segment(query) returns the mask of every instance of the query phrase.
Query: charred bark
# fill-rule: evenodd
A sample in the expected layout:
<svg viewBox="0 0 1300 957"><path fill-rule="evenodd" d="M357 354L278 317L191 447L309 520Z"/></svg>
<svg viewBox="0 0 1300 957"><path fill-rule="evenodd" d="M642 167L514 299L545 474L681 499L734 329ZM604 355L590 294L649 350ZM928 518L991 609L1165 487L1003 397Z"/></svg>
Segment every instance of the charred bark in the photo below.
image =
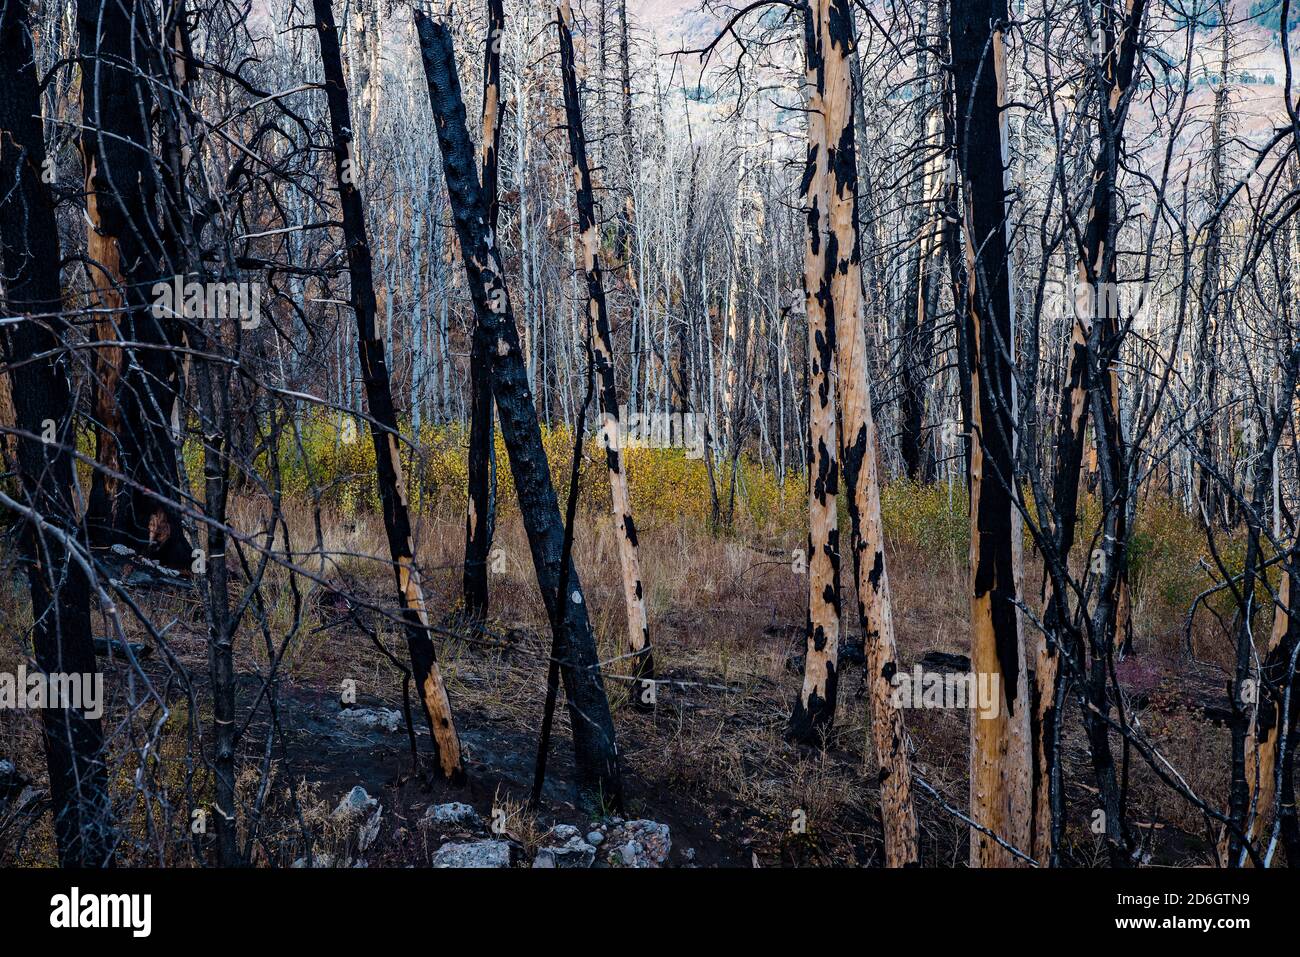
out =
<svg viewBox="0 0 1300 957"><path fill-rule="evenodd" d="M858 599L858 616L864 634L865 675L869 690L872 734L878 764L887 867L909 866L918 864L918 827L911 795L910 757L901 708L894 701L893 677L898 669L881 515L876 426L872 410L863 309L863 290L857 218L857 170L850 59L855 42L851 0L816 0L814 7L824 80L822 101L827 147L825 196L827 221L825 267L830 292L828 325L834 326L843 474L851 526L851 544Z"/></svg>
<svg viewBox="0 0 1300 957"><path fill-rule="evenodd" d="M1015 370L1015 321L1009 243L1005 36L1008 19L1006 0L974 0L953 5L950 26L956 105L956 149L964 196L964 234L967 274L965 317L971 396L969 430L971 434L970 492L971 658L974 672L996 677L1000 706L995 717L971 711L970 817L1022 851L1029 845L1031 812L1028 700L1022 627L1016 603L1019 574L1021 516L1016 504L1015 438L1018 419ZM970 866L1013 866L1020 861L982 832L971 829Z"/></svg>
<svg viewBox="0 0 1300 957"><path fill-rule="evenodd" d="M478 337L472 340L470 366L470 406L471 412L468 461L468 501L463 588L466 614L474 620L486 617L489 602L488 561L494 535L496 502L494 420L488 356L482 353ZM501 128L500 45L504 24L503 0L487 0L487 36L485 41L482 122L481 168L483 193L488 210L488 224L494 235L497 228L499 202L497 185Z"/></svg>
<svg viewBox="0 0 1300 957"><path fill-rule="evenodd" d="M612 332L605 294L591 173L588 162L572 38L572 14L568 0L562 0L557 6L557 25L566 120L578 217L578 258L583 272L587 298L587 313L595 371L598 379L602 437L611 487L613 516L622 576L628 635L626 650L632 658L633 702L642 708L653 705L655 698L654 672L641 572L636 527L631 510L630 490L622 451Z"/></svg>
<svg viewBox="0 0 1300 957"><path fill-rule="evenodd" d="M562 622L558 654L568 702L580 788L589 802L620 807L622 800L618 753L593 633L576 568L569 562L565 573L567 596L557 596L563 551L564 528L522 356L517 329L494 236L487 227L487 215L474 165L451 36L447 28L416 11L414 16L453 214L476 316L475 337L482 340L491 358L492 387L540 590L551 620Z"/></svg>
<svg viewBox="0 0 1300 957"><path fill-rule="evenodd" d="M386 533L406 625L406 639L441 775L455 783L465 778L461 751L446 691L436 659L420 573L415 561L413 537L399 448L398 429L384 347L376 322L376 308L371 257L362 198L355 184L352 121L337 32L329 0L313 0L330 120L332 142L350 276L352 305L357 325L358 346L376 459L376 470Z"/></svg>
<svg viewBox="0 0 1300 957"><path fill-rule="evenodd" d="M89 271L97 313L96 462L86 520L94 547L121 545L172 568L188 568L192 558L178 510L165 500L179 500L177 451L170 424L179 381L177 349L184 339L177 317L156 314L151 299L154 283L170 280L158 194L159 175L153 164L152 117L156 107L150 80L160 61L152 12L137 0L78 0L83 125L81 143L86 185ZM112 343L137 343L126 348Z"/></svg>
<svg viewBox="0 0 1300 957"><path fill-rule="evenodd" d="M77 540L77 512L73 495L74 410L70 387L70 329L61 315L60 252L52 196L42 177L46 159L29 10L26 0L0 1L0 183L0 257L6 284L6 312L27 317L9 326L2 340L17 426L16 456L22 496L18 538L30 591L36 664L44 674L91 675L96 671L83 543ZM114 841L101 720L69 707L49 707L41 710L59 864L66 867L99 867L113 863Z"/></svg>

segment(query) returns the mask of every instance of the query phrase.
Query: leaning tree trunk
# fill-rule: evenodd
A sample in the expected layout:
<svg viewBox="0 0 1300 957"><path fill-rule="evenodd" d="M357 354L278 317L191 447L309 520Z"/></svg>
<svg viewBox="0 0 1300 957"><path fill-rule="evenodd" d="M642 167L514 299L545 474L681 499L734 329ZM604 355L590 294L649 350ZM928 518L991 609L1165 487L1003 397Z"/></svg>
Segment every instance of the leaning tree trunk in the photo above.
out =
<svg viewBox="0 0 1300 957"><path fill-rule="evenodd" d="M0 184L0 264L5 272L5 312L29 317L9 326L3 341L17 429L16 456L21 488L19 543L30 589L34 652L42 673L94 674L97 670L92 639L88 581L81 544L76 541L77 517L73 493L74 408L69 383L70 352L63 351L72 331L63 318L59 270L60 251L52 197L42 178L46 161L38 87L27 0L0 0ZM50 707L41 710L59 865L90 867L112 863L114 843L101 722L71 708Z"/></svg>
<svg viewBox="0 0 1300 957"><path fill-rule="evenodd" d="M918 828L910 790L911 776L908 741L900 707L894 701L892 678L898 668L882 529L876 434L868 376L859 236L857 226L857 171L850 60L854 41L851 0L816 0L814 11L823 78L822 108L828 149L822 193L826 200L827 228L825 262L837 351L837 395L842 412L840 428L844 480L847 492L859 616L864 635L867 679L869 684L872 731L879 771L887 866L906 866L918 863Z"/></svg>
<svg viewBox="0 0 1300 957"><path fill-rule="evenodd" d="M1007 21L1007 0L970 0L953 5L950 28L956 102L956 147L964 194L964 232L968 279L965 300L971 403L971 446L970 481L971 664L976 676L993 675L999 698L996 716L971 711L970 812L973 820L1019 850L1029 847L1031 811L1028 700L1022 628L1016 604L1021 517L1017 507L1014 469L1017 404L1014 363L1015 329L1009 250L1005 32ZM970 866L1010 866L1019 860L987 834L971 828Z"/></svg>
<svg viewBox="0 0 1300 957"><path fill-rule="evenodd" d="M175 442L171 428L179 377L177 350L182 341L179 321L154 315L150 295L167 262L158 207L158 176L154 164L150 119L155 107L149 81L158 61L152 14L139 0L78 0L83 126L81 134L88 224L87 266L96 313L96 463L86 520L94 546L122 545L172 568L187 568L193 558L174 502L180 498ZM118 342L140 343L124 349Z"/></svg>
<svg viewBox="0 0 1300 957"><path fill-rule="evenodd" d="M488 560L494 534L495 516L495 474L493 404L489 374L490 359L479 349L479 341L476 337L471 344L470 377L471 414L468 461L468 504L463 582L465 609L468 616L477 619L486 616L489 598L488 581ZM481 159L483 196L487 204L489 228L496 234L499 206L497 185L501 128L500 117L500 46L504 24L503 0L487 0L488 29L485 44Z"/></svg>
<svg viewBox="0 0 1300 957"><path fill-rule="evenodd" d="M559 624L558 657L561 663L572 727L579 786L586 800L608 806L621 806L622 798L617 746L594 636L576 569L571 561L565 575L567 595L558 596L565 530L550 472L494 234L487 228L487 214L475 170L451 36L446 26L429 19L417 10L414 15L451 205L476 316L475 337L482 340L491 358L491 383L540 590L551 621Z"/></svg>
<svg viewBox="0 0 1300 957"><path fill-rule="evenodd" d="M436 660L420 573L415 561L412 532L398 441L398 429L384 347L377 325L371 258L362 198L355 184L357 174L352 157L353 129L347 90L344 82L339 43L330 0L313 0L330 120L334 157L348 258L352 303L357 323L358 347L376 457L376 470L387 537L403 611L408 648L442 776L456 783L464 778L461 750L444 684Z"/></svg>
<svg viewBox="0 0 1300 957"><path fill-rule="evenodd" d="M578 215L578 248L586 286L589 327L595 331L591 342L600 388L601 434L605 448L623 584L628 633L627 654L633 658L634 702L641 707L654 704L654 673L635 522L632 515L629 485L620 444L619 413L611 325L607 308L599 250L599 238L591 176L587 156L572 37L572 14L568 0L563 0L556 7L564 101Z"/></svg>
<svg viewBox="0 0 1300 957"><path fill-rule="evenodd" d="M827 311L831 298L831 275L828 264L829 143L825 108L826 70L823 58L823 39L811 10L805 20L808 139L802 198L807 227L802 279L808 326L808 418L809 440L807 455L809 500L808 581L808 608L803 683L788 726L791 739L807 743L823 741L833 724L838 682L838 651L841 611L840 559L837 502L839 476L835 389L832 381L836 360L836 327Z"/></svg>

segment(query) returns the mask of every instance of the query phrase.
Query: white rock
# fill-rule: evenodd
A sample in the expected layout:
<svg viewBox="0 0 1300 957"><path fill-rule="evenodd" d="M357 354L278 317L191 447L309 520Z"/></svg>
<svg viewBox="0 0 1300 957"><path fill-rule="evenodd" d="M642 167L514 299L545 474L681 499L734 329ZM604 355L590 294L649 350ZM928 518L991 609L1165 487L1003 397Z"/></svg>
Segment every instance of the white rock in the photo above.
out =
<svg viewBox="0 0 1300 957"><path fill-rule="evenodd" d="M427 809L421 820L422 825L475 827L481 823L478 813L469 805L457 802L431 806Z"/></svg>
<svg viewBox="0 0 1300 957"><path fill-rule="evenodd" d="M364 814L369 814L380 805L378 800L370 796L362 786L358 785L353 788L340 802L331 815L336 819L347 819Z"/></svg>
<svg viewBox="0 0 1300 957"><path fill-rule="evenodd" d="M596 848L575 835L563 845L541 848L533 862L533 868L553 868L578 869L591 867L595 861Z"/></svg>
<svg viewBox="0 0 1300 957"><path fill-rule="evenodd" d="M436 851L431 861L431 868L506 868L510 867L511 849L509 842L494 840L487 840L470 843L446 843Z"/></svg>
<svg viewBox="0 0 1300 957"><path fill-rule="evenodd" d="M381 708L348 708L339 712L339 720L361 728L378 728L390 733L395 733L404 726L404 721L402 713L396 710Z"/></svg>
<svg viewBox="0 0 1300 957"><path fill-rule="evenodd" d="M609 831L605 853L605 860L609 865L637 868L658 868L666 862L671 851L670 831L668 825L648 820L632 820L618 825Z"/></svg>
<svg viewBox="0 0 1300 957"><path fill-rule="evenodd" d="M380 827L380 820L383 808L377 803L367 821L358 828L358 850L363 852L372 845L378 834Z"/></svg>

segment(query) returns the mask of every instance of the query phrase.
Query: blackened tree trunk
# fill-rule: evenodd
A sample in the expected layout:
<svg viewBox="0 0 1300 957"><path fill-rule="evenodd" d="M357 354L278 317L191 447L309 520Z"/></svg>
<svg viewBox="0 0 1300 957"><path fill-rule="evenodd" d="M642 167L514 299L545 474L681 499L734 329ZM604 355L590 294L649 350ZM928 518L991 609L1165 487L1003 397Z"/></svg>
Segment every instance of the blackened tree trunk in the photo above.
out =
<svg viewBox="0 0 1300 957"><path fill-rule="evenodd" d="M620 427L611 324L606 301L592 181L587 156L572 37L572 12L567 0L557 5L557 22L564 101L578 216L578 253L586 287L588 320L594 333L591 344L598 382L602 437L611 486L612 506L622 577L628 636L626 653L632 656L633 700L641 708L654 704L654 672L640 566L637 533L631 510L630 490L620 443Z"/></svg>
<svg viewBox="0 0 1300 957"><path fill-rule="evenodd" d="M993 676L999 695L997 715L971 710L970 813L974 821L1021 850L1029 846L1031 812L1030 739L1024 647L1017 605L1021 525L1014 474L1017 407L1014 361L1015 327L1008 244L1008 212L1005 30L1008 18L1006 0L971 0L953 5L950 27L956 102L956 150L965 199L964 224L967 278L964 308L971 394L971 448L970 481L971 665L977 677ZM1020 860L979 830L971 829L970 866L1011 866Z"/></svg>
<svg viewBox="0 0 1300 957"><path fill-rule="evenodd" d="M314 0L313 4L320 47L350 275L352 303L357 323L358 345L376 458L376 469L388 542L406 625L407 644L442 776L456 783L464 778L461 750L445 688L436 660L420 573L414 558L414 546L398 440L398 430L383 342L377 324L371 258L362 199L355 183L357 175L352 154L353 132L348 95L344 82L338 36L329 0Z"/></svg>
<svg viewBox="0 0 1300 957"><path fill-rule="evenodd" d="M69 381L70 352L61 351L70 331L62 317L59 243L50 191L42 178L46 161L28 0L0 0L0 183L0 259L5 277L7 313L29 317L8 327L3 343L17 425L17 462L23 498L18 538L30 588L35 660L43 673L92 674L97 670L91 632L88 579L76 537L77 517L72 488L76 435ZM101 722L71 708L48 707L42 711L58 855L61 866L101 867L112 862L114 843Z"/></svg>
<svg viewBox="0 0 1300 957"><path fill-rule="evenodd" d="M1067 298L1074 310L1067 376L1060 402L1053 486L1054 533L1049 567L1055 561L1057 575L1048 574L1045 581L1044 639L1036 655L1034 726L1034 857L1042 863L1052 863L1062 824L1052 810L1061 806L1059 769L1056 765L1058 708L1062 699L1060 656L1063 647L1077 644L1077 635L1071 635L1068 582L1069 556L1074 547L1093 360L1088 349L1095 323L1114 325L1117 317L1098 312L1116 306L1117 262L1114 245L1119 162L1128 95L1133 76L1145 0L1129 0L1116 43L1116 26L1109 6L1102 9L1100 54L1103 58L1098 70L1099 148L1093 171L1093 187L1076 268L1076 280L1085 294ZM1112 364L1106 373L1117 402L1119 381Z"/></svg>
<svg viewBox="0 0 1300 957"><path fill-rule="evenodd" d="M551 620L560 622L558 649L572 727L580 788L588 802L618 807L622 802L618 753L593 633L576 569L568 562L565 596L557 596L563 550L564 527L551 477L494 234L487 228L487 212L475 170L451 36L446 26L431 20L417 10L414 15L451 205L476 315L475 337L482 339L490 354L492 387L540 590Z"/></svg>
<svg viewBox="0 0 1300 957"><path fill-rule="evenodd" d="M154 13L138 0L77 0L83 124L81 143L86 184L89 275L97 308L96 331L99 342L96 391L97 469L93 478L87 521L93 546L120 544L172 568L187 568L193 558L174 501L179 500L177 450L170 424L180 376L176 349L182 342L181 323L174 317L154 314L151 291L156 281L167 280L164 230L158 207L158 173L154 165L151 125L156 103L149 86L159 61ZM114 342L139 343L125 349Z"/></svg>
<svg viewBox="0 0 1300 957"><path fill-rule="evenodd" d="M909 247L900 343L899 447L907 477L915 481L928 481L932 476L924 440L924 418L926 399L928 357L931 350L932 322L924 287L928 242L926 236L931 230L929 211L931 162L927 159L921 165L921 174L911 189L908 231L915 248ZM933 3L925 2L919 14L917 42L917 81L914 87L913 118L918 139L924 149L928 149L929 55L927 49L929 25Z"/></svg>
<svg viewBox="0 0 1300 957"><path fill-rule="evenodd" d="M624 202L618 225L619 234L618 250L623 258L629 287L635 290L637 282L633 251L635 242L634 224L636 211L633 187L636 163L634 149L632 115L632 95L630 77L630 54L627 9L627 0L619 0L618 8L619 28L620 92L621 128L625 168Z"/></svg>
<svg viewBox="0 0 1300 957"><path fill-rule="evenodd" d="M470 423L468 465L468 503L463 588L466 614L475 620L484 617L489 609L488 560L494 534L495 514L495 456L493 404L489 374L490 358L482 353L479 338L472 339L470 370ZM499 206L497 185L501 128L500 115L500 46L504 25L503 0L487 0L487 35L485 41L481 160L483 195L487 204L489 228L496 234Z"/></svg>

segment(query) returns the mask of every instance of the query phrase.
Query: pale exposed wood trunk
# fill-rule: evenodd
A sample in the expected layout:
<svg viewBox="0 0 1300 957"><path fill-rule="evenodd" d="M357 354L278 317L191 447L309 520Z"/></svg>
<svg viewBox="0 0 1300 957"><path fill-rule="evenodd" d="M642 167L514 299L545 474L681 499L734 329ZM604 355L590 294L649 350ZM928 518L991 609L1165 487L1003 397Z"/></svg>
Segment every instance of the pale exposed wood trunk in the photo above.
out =
<svg viewBox="0 0 1300 957"><path fill-rule="evenodd" d="M808 327L808 445L809 535L807 556L808 598L805 663L802 686L790 720L789 732L792 739L813 744L823 740L833 726L838 684L838 652L841 612L840 556L837 504L839 473L835 387L832 380L836 362L836 328L827 311L831 293L827 253L828 240L829 156L825 102L826 70L817 15L810 9L804 19L808 132L807 157L802 190L806 227L803 285Z"/></svg>
<svg viewBox="0 0 1300 957"><path fill-rule="evenodd" d="M908 739L900 707L894 701L892 678L898 669L881 515L876 426L872 410L864 319L862 278L856 213L857 171L850 62L854 38L851 0L816 0L814 11L824 79L822 106L828 144L824 188L827 223L825 268L829 281L831 315L827 323L834 326L842 460L851 524L851 542L858 597L858 615L863 630L873 738L878 763L887 866L912 866L918 862L918 827L911 795L911 776Z"/></svg>
<svg viewBox="0 0 1300 957"><path fill-rule="evenodd" d="M578 217L577 254L585 282L588 327L598 379L602 432L611 489L613 517L621 567L628 636L626 652L633 657L634 701L645 706L654 702L653 666L636 528L631 509L630 490L620 443L620 423L611 324L606 303L591 175L588 163L572 39L572 13L568 0L557 4L557 25L568 136Z"/></svg>

